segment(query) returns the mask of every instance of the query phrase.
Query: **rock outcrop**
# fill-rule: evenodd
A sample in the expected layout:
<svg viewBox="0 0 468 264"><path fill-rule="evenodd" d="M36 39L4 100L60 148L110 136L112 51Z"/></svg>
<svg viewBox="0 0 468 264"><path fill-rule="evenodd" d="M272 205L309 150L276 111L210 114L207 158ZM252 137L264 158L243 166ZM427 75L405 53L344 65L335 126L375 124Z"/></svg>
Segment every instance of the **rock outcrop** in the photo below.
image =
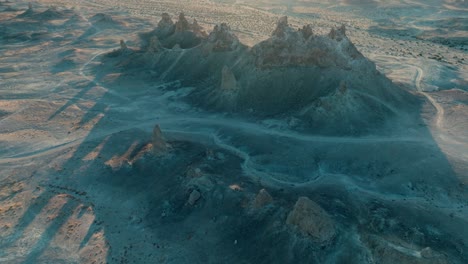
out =
<svg viewBox="0 0 468 264"><path fill-rule="evenodd" d="M191 30L198 36L203 38L207 36L207 34L200 25L199 25L197 20L195 18L191 26Z"/></svg>
<svg viewBox="0 0 468 264"><path fill-rule="evenodd" d="M216 52L231 51L235 50L239 45L239 39L232 32L230 28L227 24L223 23L220 24L215 26L212 32L209 34L208 39L212 46L212 50Z"/></svg>
<svg viewBox="0 0 468 264"><path fill-rule="evenodd" d="M201 195L199 191L195 190L193 190L190 194L188 200L188 204L192 206L196 204L196 203L201 197Z"/></svg>
<svg viewBox="0 0 468 264"><path fill-rule="evenodd" d="M292 34L294 33L294 31L289 25L287 16L283 16L278 20L277 25L275 29L272 34L273 37L276 37L281 39L286 38Z"/></svg>
<svg viewBox="0 0 468 264"><path fill-rule="evenodd" d="M168 13L163 13L161 17L161 19L158 23L155 33L157 37L162 39L167 37L171 35L175 32L175 25L170 16Z"/></svg>
<svg viewBox="0 0 468 264"><path fill-rule="evenodd" d="M312 36L313 36L313 31L311 25L306 25L304 26L303 27L303 28L299 30L302 33L303 37L306 41Z"/></svg>
<svg viewBox="0 0 468 264"><path fill-rule="evenodd" d="M191 30L191 27L189 23L185 17L184 13L180 13L178 19L178 20L175 24L175 31L176 33L181 32L187 31Z"/></svg>
<svg viewBox="0 0 468 264"><path fill-rule="evenodd" d="M128 49L128 48L124 40L120 40L120 49L123 51Z"/></svg>
<svg viewBox="0 0 468 264"><path fill-rule="evenodd" d="M367 61L349 40L346 35L346 31L344 26L337 29L332 29L328 36L314 36L311 25L307 25L297 31L290 27L287 21L287 17L283 17L278 21L277 26L272 35L272 38L266 40L256 45L253 49L256 56L256 62L258 66L268 68L272 67L301 66L317 66L323 68L328 68L332 67L350 70L353 66L355 60Z"/></svg>
<svg viewBox="0 0 468 264"><path fill-rule="evenodd" d="M254 209L258 209L262 208L267 205L273 202L273 199L271 195L265 189L261 189L254 199L252 206Z"/></svg>
<svg viewBox="0 0 468 264"><path fill-rule="evenodd" d="M221 89L221 90L228 91L233 91L237 90L237 82L235 77L233 73L229 67L225 66L222 69Z"/></svg>
<svg viewBox="0 0 468 264"><path fill-rule="evenodd" d="M458 263L456 262L451 262L446 255L436 252L429 248L424 248L419 252L414 249L412 245L409 245L403 241L396 240L391 242L380 236L366 234L361 236L362 241L366 244L372 254L373 258L377 263L388 264L398 263L401 264L441 264Z"/></svg>
<svg viewBox="0 0 468 264"><path fill-rule="evenodd" d="M333 221L327 213L316 203L306 197L300 197L294 206L293 210L289 214L286 221L287 224L295 228L305 235L310 236L313 241L322 244L326 244L330 242L335 237L336 233Z"/></svg>
<svg viewBox="0 0 468 264"><path fill-rule="evenodd" d="M180 13L178 19L175 24L168 13L163 13L161 19L158 23L156 29L148 33L142 34L142 38L147 39L146 41L149 42L153 37L157 37L162 47L170 49L174 48L177 45L184 49L195 47L201 43L202 39L206 38L207 34L203 30L196 20L191 24L188 21L183 13Z"/></svg>

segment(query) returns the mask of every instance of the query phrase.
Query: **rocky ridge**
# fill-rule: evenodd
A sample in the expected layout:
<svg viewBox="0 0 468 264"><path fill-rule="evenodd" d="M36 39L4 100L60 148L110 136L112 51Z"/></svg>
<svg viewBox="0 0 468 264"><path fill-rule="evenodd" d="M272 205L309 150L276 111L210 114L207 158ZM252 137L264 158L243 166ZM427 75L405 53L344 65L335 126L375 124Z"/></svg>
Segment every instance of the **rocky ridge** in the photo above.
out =
<svg viewBox="0 0 468 264"><path fill-rule="evenodd" d="M141 67L149 67L153 73L150 78L158 78L163 81L181 80L183 85L197 88L186 98L194 104L210 110L234 112L262 118L266 116L289 120L293 119L302 121L295 123L294 128L305 130L312 130L329 134L363 134L375 129L368 124L382 127L392 118L403 116L413 107L417 107L417 100L409 93L394 84L377 70L375 64L361 54L347 36L345 26L334 28L326 35L316 35L311 25L306 25L296 30L289 25L287 17L280 18L271 37L251 47L242 44L226 23L219 24L207 35L196 22L190 23L182 12L175 23L168 14L164 13L156 28L152 31L140 34L143 44L141 49L121 60L127 61L123 71L141 71ZM150 52L154 56L144 56Z"/></svg>

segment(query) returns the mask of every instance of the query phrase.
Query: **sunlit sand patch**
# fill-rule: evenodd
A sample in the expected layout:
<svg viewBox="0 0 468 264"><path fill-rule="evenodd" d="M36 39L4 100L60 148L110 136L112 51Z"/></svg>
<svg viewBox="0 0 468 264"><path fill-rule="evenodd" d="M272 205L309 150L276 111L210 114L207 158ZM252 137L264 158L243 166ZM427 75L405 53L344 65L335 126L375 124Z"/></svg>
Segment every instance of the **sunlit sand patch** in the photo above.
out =
<svg viewBox="0 0 468 264"><path fill-rule="evenodd" d="M88 242L86 246L82 248L79 252L80 258L81 263L106 263L109 249L109 246L105 238L105 230L101 230L101 231L94 233Z"/></svg>
<svg viewBox="0 0 468 264"><path fill-rule="evenodd" d="M109 139L110 136L109 136L104 139L103 139L101 143L97 146L82 159L84 161L89 161L94 160L97 158L104 147Z"/></svg>
<svg viewBox="0 0 468 264"><path fill-rule="evenodd" d="M0 111L12 113L18 111L28 102L32 100L0 100Z"/></svg>
<svg viewBox="0 0 468 264"><path fill-rule="evenodd" d="M52 251L71 256L72 259L77 259L79 258L78 254L82 248L88 246L87 236L89 232L94 233L92 224L95 219L95 216L92 208L80 203L70 215L68 219L58 230L49 246ZM95 237L99 236L99 233L95 235ZM46 250L45 254L47 254Z"/></svg>
<svg viewBox="0 0 468 264"><path fill-rule="evenodd" d="M141 142L137 141L134 141L129 147L125 153L121 155L116 155L114 156L109 160L105 162L106 165L111 167L113 170L117 170L125 164L129 164L131 159L131 155L135 150L139 144Z"/></svg>
<svg viewBox="0 0 468 264"><path fill-rule="evenodd" d="M52 136L50 132L48 131L39 130L35 129L26 129L22 130L19 130L14 132L8 133L0 133L0 141L15 141L19 139L24 140L33 140L38 137L43 137L47 138Z"/></svg>
<svg viewBox="0 0 468 264"><path fill-rule="evenodd" d="M103 113L98 113L95 117L88 121L80 127L83 129L87 131L91 131L93 129L95 125L99 123L99 121L106 115Z"/></svg>
<svg viewBox="0 0 468 264"><path fill-rule="evenodd" d="M121 75L120 73L111 73L113 74L108 74L102 78L102 81L105 82L115 82L119 77L120 79Z"/></svg>
<svg viewBox="0 0 468 264"><path fill-rule="evenodd" d="M54 220L62 214L65 214L61 210L64 205L69 201L68 195L61 194L53 197L49 201L35 201L41 203L46 202L47 204L43 209L34 216L25 216L23 215L21 219L25 217L33 217L34 219L24 230L18 239L13 245L11 250L14 250L13 254L17 255L17 257L24 257L28 253L30 249L34 247L41 238L43 233L49 226Z"/></svg>
<svg viewBox="0 0 468 264"><path fill-rule="evenodd" d="M19 223L19 221L23 216L28 207L29 201L35 197L35 195L39 195L40 191L38 190L33 193L32 191L26 190L27 186L25 182L20 181L18 182L13 182L3 185L0 190L0 198L4 202L0 206L0 229L6 238L14 234ZM16 175L15 171L8 175L10 178Z"/></svg>

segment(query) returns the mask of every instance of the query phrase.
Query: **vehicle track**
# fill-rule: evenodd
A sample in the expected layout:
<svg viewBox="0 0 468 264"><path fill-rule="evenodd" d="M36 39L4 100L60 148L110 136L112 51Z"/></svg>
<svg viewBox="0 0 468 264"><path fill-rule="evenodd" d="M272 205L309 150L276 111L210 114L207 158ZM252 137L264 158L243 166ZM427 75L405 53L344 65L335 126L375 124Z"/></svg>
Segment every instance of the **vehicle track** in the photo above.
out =
<svg viewBox="0 0 468 264"><path fill-rule="evenodd" d="M101 132L90 132L94 134L71 140L57 145L31 151L21 153L15 156L5 157L0 159L0 164L14 162L38 157L53 153L82 143L86 141L92 141L120 132L137 128L150 130L156 123L164 127L163 132L182 132L181 127L189 127L195 124L199 129L198 134L205 136L212 137L213 133L222 128L241 130L245 133L249 133L255 135L267 135L280 137L300 141L336 144L341 143L366 144L400 142L408 142L428 144L431 141L418 137L364 137L360 138L352 137L340 137L309 135L301 134L290 131L282 131L264 127L260 125L234 120L221 120L215 117L197 118L199 117L182 117L170 115L165 117L153 118L141 120L137 123L105 130Z"/></svg>
<svg viewBox="0 0 468 264"><path fill-rule="evenodd" d="M443 129L444 110L443 108L435 99L422 89L421 83L424 76L424 71L419 67L415 65L409 65L415 68L417 70L415 80L415 85L418 92L427 98L427 99L437 111L435 119L435 124L438 129Z"/></svg>

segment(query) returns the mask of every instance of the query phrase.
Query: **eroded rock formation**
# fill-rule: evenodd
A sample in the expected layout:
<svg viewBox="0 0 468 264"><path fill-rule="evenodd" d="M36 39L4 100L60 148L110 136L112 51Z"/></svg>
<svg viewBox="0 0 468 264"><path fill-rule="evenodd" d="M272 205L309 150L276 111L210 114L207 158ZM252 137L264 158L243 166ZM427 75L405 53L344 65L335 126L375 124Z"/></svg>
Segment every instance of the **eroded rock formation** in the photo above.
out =
<svg viewBox="0 0 468 264"><path fill-rule="evenodd" d="M256 56L256 62L258 66L264 67L305 66L317 66L322 68L337 67L345 69L351 69L355 60L361 60L365 61L365 59L357 50L347 37L345 27L343 26L337 29L332 29L328 36L314 36L311 25L307 25L297 31L290 27L287 21L287 17L282 17L278 22L271 38L264 41L256 45L252 50Z"/></svg>
<svg viewBox="0 0 468 264"><path fill-rule="evenodd" d="M254 209L259 209L273 202L273 197L269 194L267 190L263 189L262 188L256 196L253 202L253 205L252 205Z"/></svg>
<svg viewBox="0 0 468 264"><path fill-rule="evenodd" d="M215 26L213 30L209 35L208 37L208 41L213 45L212 50L218 52L235 50L239 44L239 41L237 37L232 32L230 28L227 24L223 23L220 24Z"/></svg>
<svg viewBox="0 0 468 264"><path fill-rule="evenodd" d="M235 77L232 71L226 66L225 65L222 69L221 90L233 91L237 89L237 82Z"/></svg>
<svg viewBox="0 0 468 264"><path fill-rule="evenodd" d="M202 39L206 38L207 34L203 30L203 29L195 19L192 24L188 22L184 14L185 13L180 13L177 21L174 23L172 19L168 13L163 13L161 19L158 23L156 29L146 34L143 34L143 37L148 39L149 42L153 37L157 37L162 47L170 49L174 48L177 45L184 49L195 47L201 43Z"/></svg>
<svg viewBox="0 0 468 264"><path fill-rule="evenodd" d="M185 17L184 13L180 13L178 19L178 20L175 24L175 31L176 33L179 32L189 31L191 28L190 24L189 23Z"/></svg>
<svg viewBox="0 0 468 264"><path fill-rule="evenodd" d="M294 122L294 126L303 129L311 129L330 134L362 134L370 131L375 127L398 115L397 109L412 108L416 99L378 72L375 65L360 53L346 35L346 30L344 26L332 30L326 35L315 35L311 25L306 25L298 30L294 29L289 25L287 17L280 18L271 37L250 48L240 42L229 26L223 23L216 25L209 35L204 34L197 21L190 25L184 14L180 14L178 20L175 24L168 14L164 13L155 30L141 34L144 43L142 53L152 53L158 56L147 56L135 54L133 58L127 58L129 68L148 66L156 73L164 73L159 77L165 81L179 80L191 87L196 87L187 99L197 105L214 110L243 112L256 116L277 116L295 118L301 122Z"/></svg>
<svg viewBox="0 0 468 264"><path fill-rule="evenodd" d="M175 25L170 16L168 13L163 13L161 17L161 19L158 23L158 25L155 32L158 38L164 38L169 36L173 34L175 30Z"/></svg>
<svg viewBox="0 0 468 264"><path fill-rule="evenodd" d="M289 214L286 221L287 224L295 228L304 234L309 236L318 243L323 244L329 243L335 236L336 232L333 221L327 213L316 203L306 197L300 197L294 206L293 210Z"/></svg>

